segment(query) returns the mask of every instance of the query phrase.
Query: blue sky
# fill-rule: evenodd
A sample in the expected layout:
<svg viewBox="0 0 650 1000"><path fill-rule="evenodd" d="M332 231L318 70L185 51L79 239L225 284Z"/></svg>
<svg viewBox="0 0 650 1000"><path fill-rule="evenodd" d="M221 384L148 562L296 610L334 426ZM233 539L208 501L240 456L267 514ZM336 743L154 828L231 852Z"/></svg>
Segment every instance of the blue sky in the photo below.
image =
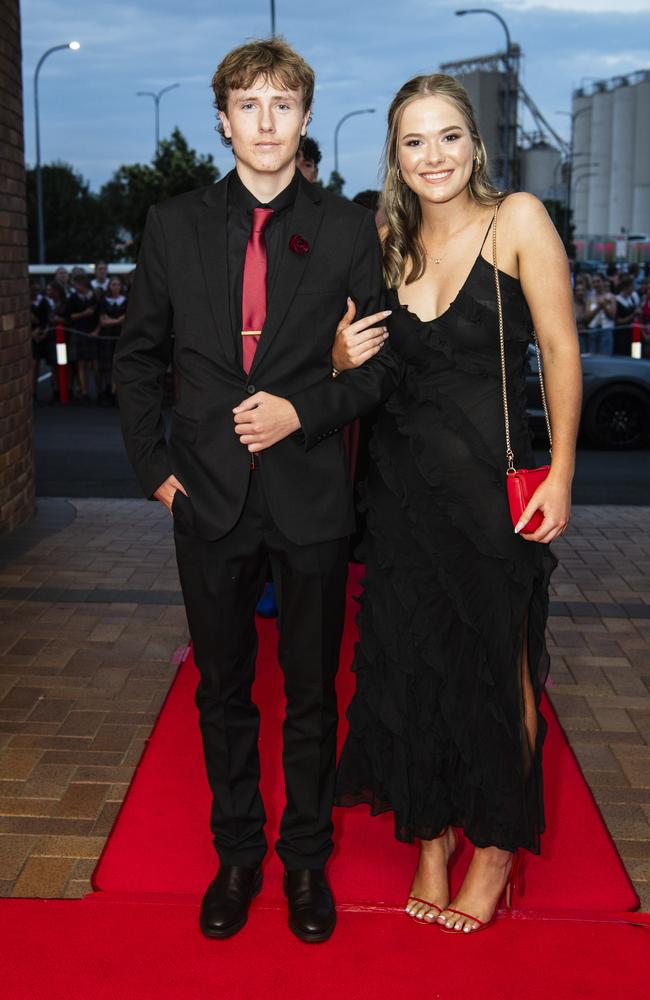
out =
<svg viewBox="0 0 650 1000"><path fill-rule="evenodd" d="M120 164L150 160L154 143L153 101L135 96L136 90L157 90L176 81L182 85L161 100L161 135L178 125L195 149L213 154L222 174L232 167L232 156L216 136L209 81L223 53L245 40L267 34L270 29L269 0L185 0L103 0L99 3L75 0L22 0L22 14L26 156L28 164L34 163L33 73L38 58L50 46L76 39L83 45L79 52L59 51L48 58L40 73L41 140L43 161L67 160L98 188ZM378 165L384 138L386 109L395 91L413 74L436 71L440 63L502 50L504 35L496 19L483 15L455 17L453 12L464 3L435 0L276 0L277 28L315 68L318 81L311 131L323 149L321 176L326 180L333 166L333 134L336 123L347 111L375 107L377 113L353 118L340 131L340 164L349 197L364 188L378 186ZM555 112L569 109L572 90L586 78L605 78L650 67L649 0L511 0L487 5L507 20L512 39L522 47L522 79L525 87L559 134L567 135L569 121Z"/></svg>

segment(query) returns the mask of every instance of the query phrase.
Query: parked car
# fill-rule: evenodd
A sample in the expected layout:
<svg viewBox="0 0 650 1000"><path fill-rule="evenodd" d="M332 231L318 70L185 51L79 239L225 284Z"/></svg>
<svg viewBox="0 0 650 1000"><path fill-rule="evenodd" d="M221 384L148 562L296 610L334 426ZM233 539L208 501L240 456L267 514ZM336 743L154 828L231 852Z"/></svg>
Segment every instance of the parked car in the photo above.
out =
<svg viewBox="0 0 650 1000"><path fill-rule="evenodd" d="M650 360L587 354L582 354L583 382L583 396L580 433L585 442L597 448L616 450L640 448L650 442ZM546 439L546 430L540 392L535 351L532 344L529 348L529 370L527 376L527 405L532 433L535 438Z"/></svg>

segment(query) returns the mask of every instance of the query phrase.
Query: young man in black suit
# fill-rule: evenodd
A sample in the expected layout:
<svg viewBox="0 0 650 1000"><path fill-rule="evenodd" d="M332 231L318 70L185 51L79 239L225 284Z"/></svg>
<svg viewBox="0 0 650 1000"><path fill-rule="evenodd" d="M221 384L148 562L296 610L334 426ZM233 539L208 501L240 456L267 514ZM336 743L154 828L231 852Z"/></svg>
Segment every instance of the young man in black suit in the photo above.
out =
<svg viewBox="0 0 650 1000"><path fill-rule="evenodd" d="M126 321L114 364L127 450L146 495L164 503L172 511L179 571L200 680L196 697L213 806L210 824L221 865L203 900L199 924L206 935L223 939L245 924L250 900L260 890L265 814L259 791L258 711L251 699L257 644L254 616L269 557L281 595L279 656L287 695L283 759L287 798L276 849L285 866L290 928L304 942L324 941L334 930L335 911L324 868L333 846L331 813L335 764L337 709L334 685L343 622L348 546L354 515L341 427L388 395L399 379L398 362L383 349L380 252L372 214L307 182L294 168L299 139L306 132L314 86L313 71L284 41L275 39L243 45L226 56L212 79L222 135L235 154L235 169L218 183L150 208ZM351 298L364 319L355 324L372 360L333 379L330 353L338 321ZM172 323L179 390L168 442L161 413L163 378L170 356Z"/></svg>

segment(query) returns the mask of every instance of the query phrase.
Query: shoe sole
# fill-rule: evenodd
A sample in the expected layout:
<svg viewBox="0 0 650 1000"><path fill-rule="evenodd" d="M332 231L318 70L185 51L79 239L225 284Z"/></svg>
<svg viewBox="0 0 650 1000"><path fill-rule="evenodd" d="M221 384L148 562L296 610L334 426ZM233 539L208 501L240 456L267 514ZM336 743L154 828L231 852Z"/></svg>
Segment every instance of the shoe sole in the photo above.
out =
<svg viewBox="0 0 650 1000"><path fill-rule="evenodd" d="M222 940L232 937L237 933L246 925L248 918L248 910L243 919L236 924L230 926L223 930L217 930L205 927L200 918L199 922L200 930L205 937ZM263 882L261 874L259 880L254 887L249 898L249 904L260 893Z"/></svg>
<svg viewBox="0 0 650 1000"><path fill-rule="evenodd" d="M301 929L289 918L288 924L289 928L296 937L304 943L322 943L329 939L333 933L336 925L336 920L331 927L325 931L319 932L306 932Z"/></svg>

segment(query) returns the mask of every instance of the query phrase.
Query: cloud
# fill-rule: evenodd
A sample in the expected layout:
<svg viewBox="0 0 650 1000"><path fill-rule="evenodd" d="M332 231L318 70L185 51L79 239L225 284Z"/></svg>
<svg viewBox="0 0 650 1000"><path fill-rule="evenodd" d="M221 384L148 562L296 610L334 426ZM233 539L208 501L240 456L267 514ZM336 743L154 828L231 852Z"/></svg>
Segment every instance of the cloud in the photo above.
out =
<svg viewBox="0 0 650 1000"><path fill-rule="evenodd" d="M641 14L648 13L648 0L504 0L502 6L516 11L545 10L564 13L578 13L592 16L606 14L622 14L626 13Z"/></svg>

